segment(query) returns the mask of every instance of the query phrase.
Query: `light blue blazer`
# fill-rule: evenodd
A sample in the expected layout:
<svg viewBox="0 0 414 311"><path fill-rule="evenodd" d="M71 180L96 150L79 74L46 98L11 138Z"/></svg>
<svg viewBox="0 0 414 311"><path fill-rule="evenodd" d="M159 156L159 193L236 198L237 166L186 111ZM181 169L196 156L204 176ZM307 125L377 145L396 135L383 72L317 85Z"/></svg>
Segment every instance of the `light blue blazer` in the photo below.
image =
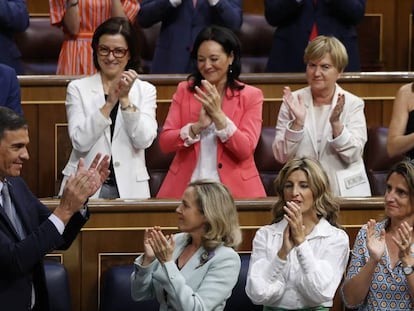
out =
<svg viewBox="0 0 414 311"><path fill-rule="evenodd" d="M131 276L131 295L134 300L146 300L156 297L160 305L160 310L164 311L169 310L178 310L182 311L193 310L218 311L224 309L226 300L230 297L233 288L237 281L241 265L240 258L236 251L229 247L224 246L220 246L216 248L212 257L200 266L201 255L206 251L202 246L179 271L175 261L188 243L188 234L184 233L179 233L174 236L176 246L173 255L173 260L164 264L160 264L157 260L145 267L141 267L142 255L135 260L134 267L134 271Z"/></svg>

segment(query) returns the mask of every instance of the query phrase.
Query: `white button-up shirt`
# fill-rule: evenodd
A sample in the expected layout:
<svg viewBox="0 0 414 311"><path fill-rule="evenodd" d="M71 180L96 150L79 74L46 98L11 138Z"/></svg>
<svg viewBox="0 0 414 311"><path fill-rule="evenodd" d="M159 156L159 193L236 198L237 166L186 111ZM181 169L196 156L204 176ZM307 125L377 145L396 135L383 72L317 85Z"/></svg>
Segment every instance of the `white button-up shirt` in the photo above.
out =
<svg viewBox="0 0 414 311"><path fill-rule="evenodd" d="M322 218L303 243L292 249L285 260L281 260L277 255L282 245L283 239L283 232L288 222L283 220L275 224L265 226L259 229L255 235L246 286L246 293L254 303L272 307L291 309L320 306L331 307L333 303L333 298L343 276L349 257L349 238L345 231L335 227Z"/></svg>

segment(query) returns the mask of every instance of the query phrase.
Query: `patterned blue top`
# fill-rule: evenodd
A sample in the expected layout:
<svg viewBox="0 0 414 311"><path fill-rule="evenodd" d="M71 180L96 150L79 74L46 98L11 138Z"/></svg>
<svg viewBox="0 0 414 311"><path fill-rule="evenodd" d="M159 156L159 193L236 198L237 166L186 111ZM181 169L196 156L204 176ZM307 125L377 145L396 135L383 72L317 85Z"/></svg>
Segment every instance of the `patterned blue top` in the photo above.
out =
<svg viewBox="0 0 414 311"><path fill-rule="evenodd" d="M367 296L364 302L357 306L352 306L346 303L342 292L342 298L345 304L348 308L352 307L362 311L397 310L414 310L414 302L410 294L406 278L403 272L400 260L392 270L387 248L375 269L375 273ZM369 253L366 244L366 225L360 229L355 241L350 262L348 268L345 282L358 273L361 268L365 265L369 257ZM388 218L376 224L375 228L378 236L379 236L381 229L386 227L388 223Z"/></svg>

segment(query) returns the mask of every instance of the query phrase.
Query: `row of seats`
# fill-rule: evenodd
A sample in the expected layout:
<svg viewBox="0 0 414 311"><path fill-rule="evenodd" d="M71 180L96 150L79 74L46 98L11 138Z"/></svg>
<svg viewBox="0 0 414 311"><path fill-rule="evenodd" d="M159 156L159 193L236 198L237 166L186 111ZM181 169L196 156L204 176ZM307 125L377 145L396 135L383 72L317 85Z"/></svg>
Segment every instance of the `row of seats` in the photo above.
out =
<svg viewBox="0 0 414 311"><path fill-rule="evenodd" d="M133 265L121 265L117 266L113 266L103 275L100 304L100 311L154 311L159 309L159 304L155 299L146 301L134 302L131 297L130 276L133 270ZM241 262L241 268L238 280L234 288L231 296L227 301L224 311L258 311L262 310L262 306L254 305L245 293L245 287L249 263L250 257L250 253L240 254Z"/></svg>
<svg viewBox="0 0 414 311"><path fill-rule="evenodd" d="M385 181L388 172L392 165L404 158L400 156L389 158L386 148L388 128L382 127L373 127L368 129L368 138L363 155L367 173L370 182L371 190L373 196L380 196L384 194L386 186ZM263 127L260 136L254 155L256 165L268 196L274 196L275 194L273 186L273 182L283 165L277 162L273 156L272 145L275 135L275 127ZM151 197L155 197L167 173L173 158L174 154L165 154L161 151L157 137L151 146L146 151L146 162L150 177L150 187Z"/></svg>
<svg viewBox="0 0 414 311"><path fill-rule="evenodd" d="M17 34L15 37L16 42L22 54L22 58L25 74L35 75L36 74L55 74L58 59L63 38L63 34L62 30L50 24L49 17L30 17L30 27L25 32ZM241 42L242 48L242 72L264 72L271 45L274 28L268 24L263 15L249 14L245 14L243 18L243 23L241 29L237 34ZM146 29L137 28L137 33L140 44L140 52L142 63L142 73L149 73L152 59L155 50L156 42L160 28L160 22L151 27Z"/></svg>

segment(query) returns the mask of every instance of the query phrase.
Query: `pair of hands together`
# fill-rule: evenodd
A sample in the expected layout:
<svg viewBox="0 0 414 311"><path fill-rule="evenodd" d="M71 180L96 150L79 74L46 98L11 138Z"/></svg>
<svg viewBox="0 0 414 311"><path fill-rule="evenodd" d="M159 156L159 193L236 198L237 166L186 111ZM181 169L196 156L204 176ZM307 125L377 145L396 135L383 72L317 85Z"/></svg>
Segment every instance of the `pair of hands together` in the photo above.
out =
<svg viewBox="0 0 414 311"><path fill-rule="evenodd" d="M392 236L393 242L398 246L400 259L405 266L414 265L414 259L412 256L411 251L412 237L413 227L407 223L409 222L403 221L397 230L397 236ZM378 262L381 258L385 251L386 247L385 229L382 229L378 237L375 228L376 221L372 219L367 222L367 231L366 235L367 247L370 257L374 260Z"/></svg>
<svg viewBox="0 0 414 311"><path fill-rule="evenodd" d="M122 74L110 84L108 91L107 103L111 106L109 111L113 110L112 109L119 100L121 107L125 107L129 105L129 100L128 95L131 88L138 76L137 72L133 69L129 69L129 70L122 72Z"/></svg>
<svg viewBox="0 0 414 311"><path fill-rule="evenodd" d="M286 203L284 207L285 213L284 218L287 220L288 224L285 229L283 235L283 240L282 245L278 253L278 257L283 260L286 260L288 254L294 247L299 245L305 241L306 236L305 227L303 223L302 213L299 205L292 201Z"/></svg>
<svg viewBox="0 0 414 311"><path fill-rule="evenodd" d="M92 162L89 168L85 168L83 158L80 159L76 173L70 176L65 186L59 206L55 209L54 214L62 220L66 224L74 213L78 212L84 205L88 198L94 194L98 190L109 175L109 168L110 158L108 155L102 156L99 152Z"/></svg>
<svg viewBox="0 0 414 311"><path fill-rule="evenodd" d="M293 95L290 88L286 86L283 90L283 100L287 104L295 119L292 126L292 130L301 130L305 122L306 116L306 108L302 98L299 94L296 99ZM343 127L339 119L344 107L345 101L344 94L339 94L337 99L337 103L331 113L329 120L331 124L333 131L333 138L339 136L342 131Z"/></svg>
<svg viewBox="0 0 414 311"><path fill-rule="evenodd" d="M204 88L204 90L197 86L195 88L196 92L194 96L202 105L199 116L198 122L192 125L192 129L194 133L198 134L207 127L213 122L218 130L224 129L226 126L226 116L222 110L222 96L219 92L216 87L206 80L202 80L201 83Z"/></svg>
<svg viewBox="0 0 414 311"><path fill-rule="evenodd" d="M173 235L164 235L161 230L160 226L156 226L145 230L144 237L144 256L142 264L143 266L147 266L156 259L160 262L164 263L172 260L173 256L173 252L175 248L175 243Z"/></svg>

